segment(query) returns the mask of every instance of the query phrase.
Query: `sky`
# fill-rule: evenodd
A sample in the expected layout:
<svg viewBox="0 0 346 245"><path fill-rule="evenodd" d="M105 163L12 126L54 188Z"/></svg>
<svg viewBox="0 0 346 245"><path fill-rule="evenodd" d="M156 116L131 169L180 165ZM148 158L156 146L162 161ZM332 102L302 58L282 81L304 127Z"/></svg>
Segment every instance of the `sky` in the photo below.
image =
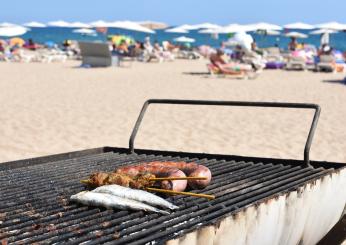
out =
<svg viewBox="0 0 346 245"><path fill-rule="evenodd" d="M346 23L346 0L232 0L174 0L170 1L162 0L136 0L132 1L124 0L61 0L57 1L37 0L31 0L29 1L1 1L1 5L0 22L13 22L18 24L30 21L36 21L45 22L58 20L90 22L101 19L107 21L125 20L140 21L148 20L164 22L171 25L190 24L196 24L204 22L210 22L222 25L234 23L245 24L253 23L263 21L281 25L298 21L315 24L331 21L337 21L342 23Z"/></svg>

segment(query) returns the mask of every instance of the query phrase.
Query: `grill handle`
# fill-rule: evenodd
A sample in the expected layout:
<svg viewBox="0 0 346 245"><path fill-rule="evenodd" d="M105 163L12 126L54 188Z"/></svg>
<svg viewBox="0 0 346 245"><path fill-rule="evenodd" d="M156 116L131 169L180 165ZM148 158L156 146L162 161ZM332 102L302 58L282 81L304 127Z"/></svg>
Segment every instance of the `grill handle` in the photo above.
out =
<svg viewBox="0 0 346 245"><path fill-rule="evenodd" d="M312 109L316 110L315 111L314 116L312 122L304 149L304 164L306 167L310 166L309 161L310 163L309 155L313 137L316 129L321 110L320 106L316 104L298 103L271 102L259 102L237 101L219 101L197 100L187 100L165 99L148 99L144 104L139 115L130 137L129 144L129 149L131 153L134 153L134 141L136 136L145 113L147 109L150 104L159 104L194 105L200 105L223 106L231 106L254 107L264 107L287 108Z"/></svg>

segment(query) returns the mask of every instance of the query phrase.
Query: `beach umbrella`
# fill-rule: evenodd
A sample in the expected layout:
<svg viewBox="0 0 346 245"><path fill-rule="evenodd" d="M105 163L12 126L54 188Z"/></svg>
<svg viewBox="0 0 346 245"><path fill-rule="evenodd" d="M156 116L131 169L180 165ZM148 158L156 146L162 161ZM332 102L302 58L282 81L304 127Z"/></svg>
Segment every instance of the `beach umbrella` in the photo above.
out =
<svg viewBox="0 0 346 245"><path fill-rule="evenodd" d="M254 40L253 40L252 36L244 32L238 32L231 38L227 40L226 45L234 46L235 45L239 45L249 50L251 50L251 44L252 44Z"/></svg>
<svg viewBox="0 0 346 245"><path fill-rule="evenodd" d="M329 29L321 29L317 30L310 32L310 34L315 35L321 35L321 39L320 41L321 45L324 44L329 44L329 35L335 33L337 33L337 31Z"/></svg>
<svg viewBox="0 0 346 245"><path fill-rule="evenodd" d="M21 38L16 37L11 39L10 40L9 42L10 46L14 46L16 45L21 47L22 46L25 44L25 40L24 40Z"/></svg>
<svg viewBox="0 0 346 245"><path fill-rule="evenodd" d="M109 27L124 29L128 30L141 32L148 33L152 34L156 32L148 28L144 27L139 24L135 22L129 21L117 21L115 22L111 22Z"/></svg>
<svg viewBox="0 0 346 245"><path fill-rule="evenodd" d="M283 27L287 29L293 29L308 30L316 28L312 25L300 22L294 22L296 23L292 23L284 25Z"/></svg>
<svg viewBox="0 0 346 245"><path fill-rule="evenodd" d="M181 36L172 40L176 41L174 42L190 43L196 42L195 41L195 39L184 36Z"/></svg>
<svg viewBox="0 0 346 245"><path fill-rule="evenodd" d="M243 27L248 31L265 30L272 30L281 31L283 28L277 25L263 22L258 22L260 23L257 23L246 25Z"/></svg>
<svg viewBox="0 0 346 245"><path fill-rule="evenodd" d="M89 35L94 34L96 34L96 31L92 29L82 28L78 29L76 29L72 31L74 33L85 34Z"/></svg>
<svg viewBox="0 0 346 245"><path fill-rule="evenodd" d="M8 27L17 26L17 25L12 23L6 22L2 22L1 24L0 22L0 27Z"/></svg>
<svg viewBox="0 0 346 245"><path fill-rule="evenodd" d="M282 34L278 31L272 30L257 30L256 33L261 35L265 35L274 36Z"/></svg>
<svg viewBox="0 0 346 245"><path fill-rule="evenodd" d="M106 22L102 20L97 20L99 21L96 21L89 23L92 27L97 27L95 28L102 27L110 27L111 25L111 23L110 22Z"/></svg>
<svg viewBox="0 0 346 245"><path fill-rule="evenodd" d="M108 40L109 40L114 44L118 45L122 42L124 41L129 45L135 43L135 40L132 38L128 36L124 35L110 35L112 36L108 36Z"/></svg>
<svg viewBox="0 0 346 245"><path fill-rule="evenodd" d="M42 23L33 21L34 22L28 22L23 24L23 26L37 28L42 28L46 27L46 25Z"/></svg>
<svg viewBox="0 0 346 245"><path fill-rule="evenodd" d="M197 32L204 34L219 34L220 32L220 28L215 28L217 29L203 29Z"/></svg>
<svg viewBox="0 0 346 245"><path fill-rule="evenodd" d="M140 25L153 30L157 30L164 29L168 28L168 25L167 24L162 22L148 21L140 21L142 22L137 22L139 25L140 23Z"/></svg>
<svg viewBox="0 0 346 245"><path fill-rule="evenodd" d="M20 36L26 33L28 30L27 28L20 26L10 26L6 27L0 27L0 36L12 37L13 36Z"/></svg>
<svg viewBox="0 0 346 245"><path fill-rule="evenodd" d="M336 22L329 22L325 23L316 25L317 28L323 29L340 30L346 30L346 25L344 24L343 24Z"/></svg>
<svg viewBox="0 0 346 245"><path fill-rule="evenodd" d="M75 28L91 28L92 26L88 24L80 22L74 22L70 23L68 27Z"/></svg>
<svg viewBox="0 0 346 245"><path fill-rule="evenodd" d="M176 27L174 28L166 29L165 32L172 33L186 33L190 32L188 30Z"/></svg>
<svg viewBox="0 0 346 245"><path fill-rule="evenodd" d="M56 21L52 21L47 23L49 25L47 26L58 27L69 27L70 23L69 23L65 21L60 20Z"/></svg>
<svg viewBox="0 0 346 245"><path fill-rule="evenodd" d="M312 31L311 30L310 34L315 35L323 34L327 33L330 34L337 33L337 31L329 29L320 29Z"/></svg>
<svg viewBox="0 0 346 245"><path fill-rule="evenodd" d="M231 24L226 26L225 26L218 29L216 29L214 30L219 32L217 33L233 33L244 32L248 31L247 27L242 25L236 24Z"/></svg>
<svg viewBox="0 0 346 245"><path fill-rule="evenodd" d="M306 38L309 36L307 35L302 33L296 32L290 32L285 34L286 37L297 38Z"/></svg>
<svg viewBox="0 0 346 245"><path fill-rule="evenodd" d="M215 24L209 23L203 23L201 24L193 25L189 28L194 28L189 30L200 29L218 29L222 27L220 26Z"/></svg>
<svg viewBox="0 0 346 245"><path fill-rule="evenodd" d="M192 25L185 24L183 25L178 26L175 28L183 29L187 30L187 31L195 29L194 28L194 26Z"/></svg>

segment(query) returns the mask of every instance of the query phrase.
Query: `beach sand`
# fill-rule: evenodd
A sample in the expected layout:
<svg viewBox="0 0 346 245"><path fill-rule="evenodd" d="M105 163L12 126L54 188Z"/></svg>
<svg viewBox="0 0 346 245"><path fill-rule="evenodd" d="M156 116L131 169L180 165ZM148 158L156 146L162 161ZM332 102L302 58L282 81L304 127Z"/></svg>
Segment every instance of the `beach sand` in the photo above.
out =
<svg viewBox="0 0 346 245"><path fill-rule="evenodd" d="M311 151L311 159L346 162L346 103L346 86L337 81L346 76L342 74L304 72L272 71L264 71L256 80L243 80L226 78L206 77L206 61L178 60L170 63L133 63L129 68L102 68L88 69L78 68L80 62L72 61L65 63L44 64L0 63L0 101L1 105L0 122L0 162L104 146L128 147L128 139L144 100L151 98L262 101L302 102L319 104L323 108ZM223 107L154 105L147 112L135 143L135 147L152 149L234 154L238 155L303 159L304 146L313 114L311 110L254 108L221 108Z"/></svg>

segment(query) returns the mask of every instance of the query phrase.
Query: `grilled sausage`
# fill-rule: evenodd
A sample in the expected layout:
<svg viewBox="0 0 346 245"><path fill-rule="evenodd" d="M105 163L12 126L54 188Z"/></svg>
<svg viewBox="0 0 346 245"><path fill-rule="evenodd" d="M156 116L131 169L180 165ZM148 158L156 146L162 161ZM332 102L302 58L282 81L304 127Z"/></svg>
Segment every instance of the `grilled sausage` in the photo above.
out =
<svg viewBox="0 0 346 245"><path fill-rule="evenodd" d="M210 182L212 177L211 171L206 167L205 166L194 163L178 162L163 162L155 161L157 162L152 162L146 163L144 164L151 166L160 166L179 169L184 172L187 176L192 177L206 177L206 180L190 180L188 181L188 185L193 189L202 189L206 187Z"/></svg>
<svg viewBox="0 0 346 245"><path fill-rule="evenodd" d="M186 176L183 171L180 170L176 168L171 168L163 166L152 166L145 164L140 164L142 165L131 166L127 166L119 168L115 171L116 173L125 174L132 176L137 176L140 174L145 173L149 173L153 174L157 177L186 177ZM186 188L187 184L187 180L171 180L169 181L161 181L161 188L164 189L178 191L184 191Z"/></svg>

